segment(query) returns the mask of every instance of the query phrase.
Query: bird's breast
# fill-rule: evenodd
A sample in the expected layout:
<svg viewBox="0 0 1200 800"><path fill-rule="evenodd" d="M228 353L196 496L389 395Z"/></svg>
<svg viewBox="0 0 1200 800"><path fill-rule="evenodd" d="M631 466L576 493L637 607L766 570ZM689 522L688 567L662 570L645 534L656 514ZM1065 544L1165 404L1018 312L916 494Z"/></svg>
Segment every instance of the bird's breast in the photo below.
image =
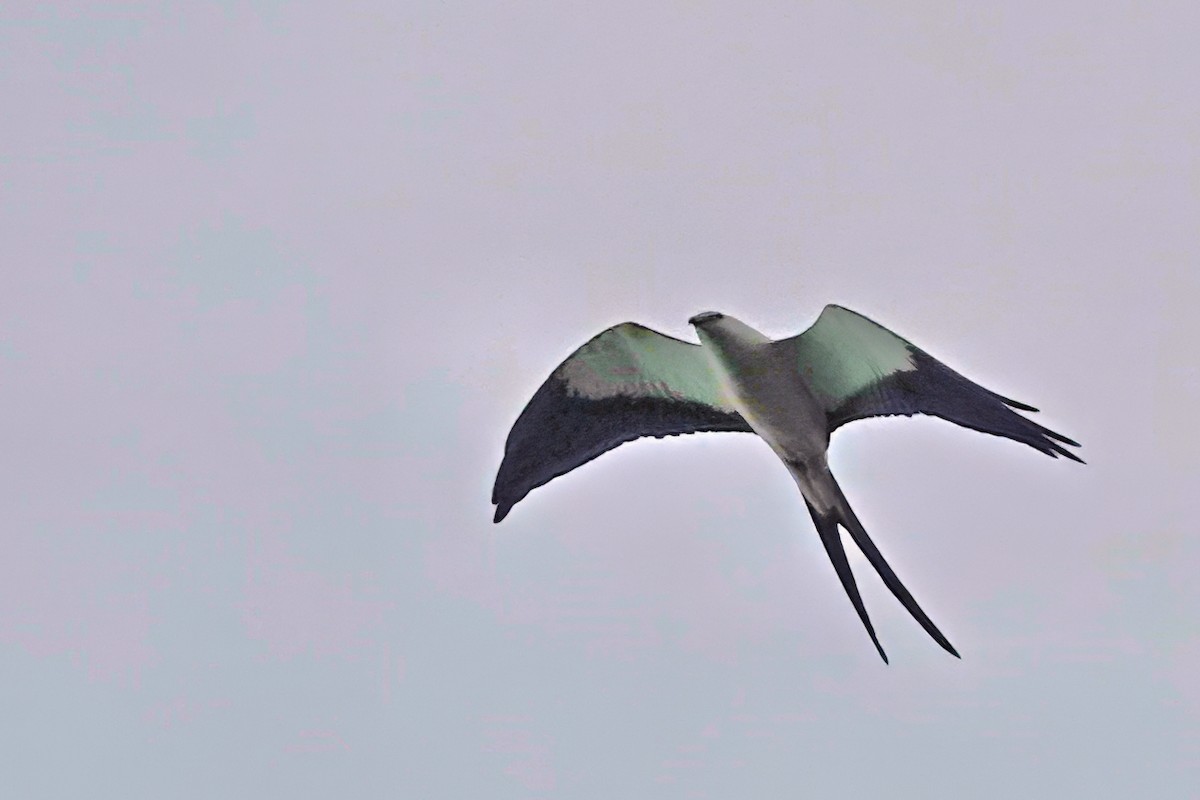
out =
<svg viewBox="0 0 1200 800"><path fill-rule="evenodd" d="M825 452L828 444L828 434L824 408L814 396L795 365L780 360L778 352L768 345L719 351L709 350L710 362L724 391L755 432L782 456L805 459Z"/></svg>

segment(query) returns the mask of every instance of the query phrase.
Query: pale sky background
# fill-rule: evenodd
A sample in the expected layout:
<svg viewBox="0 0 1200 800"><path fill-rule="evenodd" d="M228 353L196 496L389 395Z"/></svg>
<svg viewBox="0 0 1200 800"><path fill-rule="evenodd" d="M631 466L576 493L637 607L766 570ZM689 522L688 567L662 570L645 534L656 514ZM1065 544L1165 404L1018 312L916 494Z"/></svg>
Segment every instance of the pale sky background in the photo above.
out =
<svg viewBox="0 0 1200 800"><path fill-rule="evenodd" d="M0 757L6 798L301 798L1186 797L1200 782L1200 586L1197 304L1200 299L1200 7L1195 3L389 3L4 3L0 10L0 489ZM892 666L881 664L839 585L789 475L756 437L728 433L629 444L534 492L496 527L488 496L509 427L549 370L596 331L629 319L690 340L689 315L715 307L780 337L800 331L831 301L869 314L985 386L1042 408L1039 421L1082 442L1086 468L934 420L859 421L835 434L830 462L868 530L964 659L949 658L909 617L857 555L853 563Z"/></svg>

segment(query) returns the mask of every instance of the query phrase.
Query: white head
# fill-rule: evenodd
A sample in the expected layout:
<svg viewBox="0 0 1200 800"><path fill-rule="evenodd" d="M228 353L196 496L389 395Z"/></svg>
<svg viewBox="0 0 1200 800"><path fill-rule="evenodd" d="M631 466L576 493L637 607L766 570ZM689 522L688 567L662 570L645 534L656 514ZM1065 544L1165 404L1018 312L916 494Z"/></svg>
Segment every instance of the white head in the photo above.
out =
<svg viewBox="0 0 1200 800"><path fill-rule="evenodd" d="M707 311L695 315L688 320L695 328L702 342L709 342L719 345L739 345L762 344L771 341L768 337L737 319L719 312Z"/></svg>

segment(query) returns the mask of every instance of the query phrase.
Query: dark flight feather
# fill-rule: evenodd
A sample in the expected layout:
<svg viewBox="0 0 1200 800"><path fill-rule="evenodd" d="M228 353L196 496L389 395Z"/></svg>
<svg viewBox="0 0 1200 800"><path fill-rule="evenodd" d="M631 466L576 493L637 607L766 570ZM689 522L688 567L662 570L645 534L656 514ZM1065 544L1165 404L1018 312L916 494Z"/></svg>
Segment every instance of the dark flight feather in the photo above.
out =
<svg viewBox="0 0 1200 800"><path fill-rule="evenodd" d="M793 349L799 368L807 372L825 403L829 433L850 421L875 416L924 414L939 417L967 428L1015 440L1053 457L1061 456L1082 463L1082 459L1061 445L1079 447L1078 443L1016 413L1013 408L1035 413L1037 408L1005 397L972 382L921 349L871 319L839 306L829 305L808 331L777 343Z"/></svg>
<svg viewBox="0 0 1200 800"><path fill-rule="evenodd" d="M615 339L620 346L606 346L604 365L612 375L629 376L627 386L615 381L615 393L600 398L572 391L563 368L595 342L623 328L652 350L666 348L671 355L688 359L701 355L699 346L668 337L641 326L626 323L603 332L567 358L540 387L516 421L507 439L504 456L493 488L492 501L496 506L494 521L499 523L528 492L620 445L647 436L662 437L698 432L753 432L738 412L693 399L669 384L664 375L655 374L653 359L638 359L638 352L625 346L625 339ZM699 375L708 376L705 368Z"/></svg>

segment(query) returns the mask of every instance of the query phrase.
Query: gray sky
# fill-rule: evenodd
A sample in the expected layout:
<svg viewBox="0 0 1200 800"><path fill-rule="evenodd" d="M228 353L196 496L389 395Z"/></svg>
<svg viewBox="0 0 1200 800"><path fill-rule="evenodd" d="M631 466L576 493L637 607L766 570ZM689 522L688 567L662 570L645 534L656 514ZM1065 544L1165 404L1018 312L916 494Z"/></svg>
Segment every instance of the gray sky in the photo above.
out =
<svg viewBox="0 0 1200 800"><path fill-rule="evenodd" d="M1195 3L838 4L834 3L148 4L5 2L0 14L0 220L0 493L0 749L12 797L716 798L747 797L1184 797L1200 780L1197 498L1200 262L1200 11ZM830 462L868 530L964 659L949 658L917 627L856 554L852 560L892 666L882 665L843 594L788 474L756 437L727 434L629 444L534 492L495 527L488 495L509 426L548 371L591 334L628 319L689 339L688 315L715 307L778 337L801 331L829 301L872 315L981 384L1044 409L1039 421L1082 442L1086 468L934 420L859 421L835 434Z"/></svg>

